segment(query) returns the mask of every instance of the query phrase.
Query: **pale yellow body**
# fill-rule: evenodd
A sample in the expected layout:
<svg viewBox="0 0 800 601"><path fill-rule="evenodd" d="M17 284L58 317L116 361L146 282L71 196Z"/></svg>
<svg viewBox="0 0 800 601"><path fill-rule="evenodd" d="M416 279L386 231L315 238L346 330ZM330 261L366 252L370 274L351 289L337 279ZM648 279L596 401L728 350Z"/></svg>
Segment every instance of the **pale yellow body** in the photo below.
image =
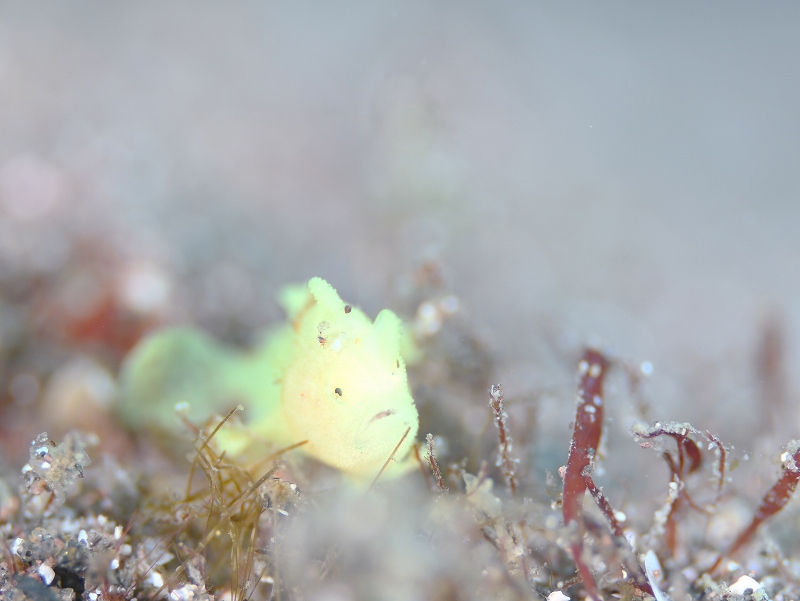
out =
<svg viewBox="0 0 800 601"><path fill-rule="evenodd" d="M301 451L362 481L374 478L402 438L409 431L383 476L399 475L411 465L409 455L418 431L418 414L407 383L405 364L401 355L402 323L394 313L384 309L373 322L360 310L345 304L326 281L313 277L306 286L285 288L281 301L287 311L290 322L266 337L264 343L247 354L221 345L193 329L175 329L158 332L141 342L126 361L122 376L122 413L133 426L155 421L163 427L174 420L174 407L177 402L190 403L190 417L197 421L240 403L245 406L244 427L230 429L219 434L220 445L230 456L249 461L269 452L267 441L281 447L308 440Z"/></svg>

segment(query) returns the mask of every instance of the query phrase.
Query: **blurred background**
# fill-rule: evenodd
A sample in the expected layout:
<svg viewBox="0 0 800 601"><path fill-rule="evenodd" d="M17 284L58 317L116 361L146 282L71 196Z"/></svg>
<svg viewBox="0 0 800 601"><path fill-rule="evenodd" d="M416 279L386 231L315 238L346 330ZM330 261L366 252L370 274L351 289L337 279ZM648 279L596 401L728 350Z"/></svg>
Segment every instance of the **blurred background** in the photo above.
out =
<svg viewBox="0 0 800 601"><path fill-rule="evenodd" d="M25 407L39 407L37 421L63 415L68 382L77 398L111 402L118 361L144 331L162 323L193 322L232 342L246 343L255 331L283 318L273 299L281 285L319 275L372 315L387 305L412 319L422 281L435 280L438 294L454 294L465 325L449 349L478 339L490 380L503 383L509 399L556 391L537 406L541 438L553 440L552 470L564 461L573 403L575 359L585 343L597 344L636 365L651 360L646 418L687 420L752 448L753 428L768 437L771 453L796 432L800 326L800 223L798 6L793 4L610 4L576 7L571 4L382 2L328 5L310 3L5 5L0 10L0 335L5 433L20 431L21 451L37 432ZM626 433L636 412L626 410L612 427ZM446 426L424 422L420 433Z"/></svg>

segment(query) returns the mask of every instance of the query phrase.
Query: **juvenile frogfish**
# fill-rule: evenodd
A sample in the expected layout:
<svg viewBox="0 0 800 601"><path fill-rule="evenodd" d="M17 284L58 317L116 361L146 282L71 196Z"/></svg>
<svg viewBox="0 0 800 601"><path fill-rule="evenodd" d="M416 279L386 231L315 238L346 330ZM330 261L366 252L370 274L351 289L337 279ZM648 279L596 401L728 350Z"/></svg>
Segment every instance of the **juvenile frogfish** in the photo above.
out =
<svg viewBox="0 0 800 601"><path fill-rule="evenodd" d="M267 335L252 351L244 352L218 343L209 336L192 328L174 328L155 332L142 340L129 354L121 371L120 414L133 427L155 426L164 429L177 428L176 403L188 403L187 418L197 422L242 403L244 426L220 430L220 445L229 457L253 460L257 453L269 454L267 441L283 447L307 440L298 450L338 469L354 479L364 481L375 477L403 439L382 477L398 476L413 465L410 453L418 431L418 414L409 389L403 353L409 347L400 318L390 310L381 311L373 323L362 310L344 303L333 287L321 278L312 278L307 285L284 288L279 299L290 321Z"/></svg>

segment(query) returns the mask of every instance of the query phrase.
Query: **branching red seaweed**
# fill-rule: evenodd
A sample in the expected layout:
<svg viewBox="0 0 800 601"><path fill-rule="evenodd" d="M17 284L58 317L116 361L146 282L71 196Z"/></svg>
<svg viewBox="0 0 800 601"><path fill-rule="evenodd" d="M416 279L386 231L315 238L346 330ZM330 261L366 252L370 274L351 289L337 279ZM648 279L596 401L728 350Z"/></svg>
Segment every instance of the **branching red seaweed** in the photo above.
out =
<svg viewBox="0 0 800 601"><path fill-rule="evenodd" d="M784 468L781 476L764 497L749 525L739 534L727 552L719 556L708 571L711 575L718 569L724 558L735 554L750 541L757 530L765 521L783 509L790 499L800 482L800 440L793 440L788 444L784 459Z"/></svg>
<svg viewBox="0 0 800 601"><path fill-rule="evenodd" d="M517 486L515 470L514 468L516 461L511 455L512 449L512 440L508 431L507 424L507 414L504 407L504 398L502 392L502 386L498 385L492 385L489 390L490 394L490 405L494 413L495 423L498 429L499 444L497 465L503 469L503 474L508 488L512 495L516 494Z"/></svg>
<svg viewBox="0 0 800 601"><path fill-rule="evenodd" d="M569 547L578 572L590 596L596 601L601 599L593 576L588 566L582 558L583 550L581 517L582 513L582 504L587 487L586 477L590 472L592 463L601 439L603 419L603 380L608 367L608 361L601 353L593 349L587 349L578 365L578 373L580 381L574 428L567 465L564 475L563 501L562 506L565 527L575 522L578 534Z"/></svg>
<svg viewBox="0 0 800 601"><path fill-rule="evenodd" d="M585 521L582 511L582 504L587 489L608 522L613 533L619 542L627 547L629 544L612 507L600 488L595 483L592 477L595 456L601 439L604 413L603 382L609 366L608 360L597 350L587 348L578 366L578 374L580 381L576 414L568 461L564 475L564 483L562 507L565 527L574 523L575 537L569 545L579 575L589 595L596 601L601 598L590 569L583 559L583 533L585 529ZM640 566L629 558L623 560L638 586L651 595L652 591Z"/></svg>
<svg viewBox="0 0 800 601"><path fill-rule="evenodd" d="M425 439L428 447L428 460L439 490L442 494L448 492L448 490L444 483L440 468L435 458L434 451L434 438L430 432Z"/></svg>
<svg viewBox="0 0 800 601"><path fill-rule="evenodd" d="M687 423L673 423L663 424L656 422L651 428L641 424L633 427L632 433L640 440L647 441L664 436L674 439L676 443L677 457L667 450L662 453L670 471L671 485L675 489L670 494L663 524L664 532L664 544L669 553L674 555L677 548L677 519L683 506L688 506L702 513L708 513L705 509L696 504L687 491L685 481L687 476L697 471L702 467L703 460L701 448L689 435L704 436L717 449L718 457L716 468L718 476L717 493L712 506L716 504L720 497L724 478L727 455L725 447L719 439L708 431L701 432ZM650 442L639 442L643 446L650 446Z"/></svg>
<svg viewBox="0 0 800 601"><path fill-rule="evenodd" d="M585 481L589 492L605 517L609 523L611 529L615 536L624 538L624 532L609 502L603 493L602 489L597 486L591 476L586 476Z"/></svg>

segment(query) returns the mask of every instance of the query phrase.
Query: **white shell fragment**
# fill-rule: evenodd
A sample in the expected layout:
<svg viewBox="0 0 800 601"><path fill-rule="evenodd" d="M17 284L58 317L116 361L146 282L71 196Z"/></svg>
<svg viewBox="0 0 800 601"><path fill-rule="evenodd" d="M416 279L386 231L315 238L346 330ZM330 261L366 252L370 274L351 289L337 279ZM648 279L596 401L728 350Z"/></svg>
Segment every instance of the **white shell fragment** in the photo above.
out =
<svg viewBox="0 0 800 601"><path fill-rule="evenodd" d="M43 583L49 586L53 581L55 576L55 572L48 564L42 564L38 567L37 572L42 579Z"/></svg>
<svg viewBox="0 0 800 601"><path fill-rule="evenodd" d="M749 576L743 574L735 583L730 586L731 593L738 595L743 595L746 590L750 589L753 591L763 588L763 585Z"/></svg>
<svg viewBox="0 0 800 601"><path fill-rule="evenodd" d="M647 579L651 586L655 597L657 601L671 601L668 595L659 588L658 584L664 576L658 558L652 550L649 550L645 556L645 560L644 565Z"/></svg>

